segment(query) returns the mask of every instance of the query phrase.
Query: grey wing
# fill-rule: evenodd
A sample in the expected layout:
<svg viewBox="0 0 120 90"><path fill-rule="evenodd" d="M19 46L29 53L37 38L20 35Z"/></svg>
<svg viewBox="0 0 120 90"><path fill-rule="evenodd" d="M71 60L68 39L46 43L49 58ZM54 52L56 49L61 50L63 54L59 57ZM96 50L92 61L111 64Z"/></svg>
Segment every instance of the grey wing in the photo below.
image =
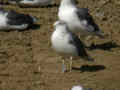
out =
<svg viewBox="0 0 120 90"><path fill-rule="evenodd" d="M19 13L18 13L14 11L9 11L7 16L8 20L8 22L7 23L11 25L18 25L27 24L31 24L29 25L33 24L33 18L29 15L25 14L27 15Z"/></svg>
<svg viewBox="0 0 120 90"><path fill-rule="evenodd" d="M93 17L89 14L89 9L85 8L77 8L76 12L78 17L81 21L86 21L87 23L85 25L86 30L88 30L88 32L95 32L99 31L99 27L98 26L94 21Z"/></svg>
<svg viewBox="0 0 120 90"><path fill-rule="evenodd" d="M75 34L71 33L72 37L69 42L69 43L74 45L77 49L78 55L86 60L90 61L94 61L93 60L87 53L85 49L85 45L83 43Z"/></svg>

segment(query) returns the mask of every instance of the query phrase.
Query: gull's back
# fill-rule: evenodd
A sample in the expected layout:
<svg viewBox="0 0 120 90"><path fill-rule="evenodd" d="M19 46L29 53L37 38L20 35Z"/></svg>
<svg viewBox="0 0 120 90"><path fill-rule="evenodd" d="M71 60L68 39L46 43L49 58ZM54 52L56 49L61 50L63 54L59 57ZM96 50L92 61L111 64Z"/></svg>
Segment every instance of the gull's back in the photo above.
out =
<svg viewBox="0 0 120 90"><path fill-rule="evenodd" d="M7 16L8 20L8 24L12 25L16 25L27 24L33 24L33 18L29 15L27 15L15 12L16 11L9 11Z"/></svg>

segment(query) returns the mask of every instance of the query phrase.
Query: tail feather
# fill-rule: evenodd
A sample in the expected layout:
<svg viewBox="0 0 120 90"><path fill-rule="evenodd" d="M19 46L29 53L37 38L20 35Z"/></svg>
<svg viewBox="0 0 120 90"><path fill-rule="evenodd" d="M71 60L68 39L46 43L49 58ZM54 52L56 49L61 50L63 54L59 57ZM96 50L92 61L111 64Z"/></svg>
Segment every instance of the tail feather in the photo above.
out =
<svg viewBox="0 0 120 90"><path fill-rule="evenodd" d="M37 18L32 16L30 17L33 19L33 23L37 22Z"/></svg>

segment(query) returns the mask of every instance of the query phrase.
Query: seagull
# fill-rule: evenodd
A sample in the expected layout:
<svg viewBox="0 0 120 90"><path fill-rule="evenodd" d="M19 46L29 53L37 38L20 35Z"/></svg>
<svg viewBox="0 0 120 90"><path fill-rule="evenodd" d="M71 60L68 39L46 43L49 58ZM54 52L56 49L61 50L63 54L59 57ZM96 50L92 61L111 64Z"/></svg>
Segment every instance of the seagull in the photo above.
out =
<svg viewBox="0 0 120 90"><path fill-rule="evenodd" d="M52 1L54 0L9 0L9 3L15 3L19 5L24 7L29 6L34 6L32 7L39 6L46 6L52 4Z"/></svg>
<svg viewBox="0 0 120 90"><path fill-rule="evenodd" d="M61 20L57 21L54 23L54 26L55 30L52 34L51 39L52 48L57 52L62 55L66 57L70 57L70 73L72 69L72 58L75 57L80 57L84 59L85 60L90 61L94 61L93 58L90 57L87 53L84 47L84 45L76 35L70 31L67 25L64 21L59 21ZM65 72L66 70L66 68L64 64L65 60L64 62L65 59L63 59L62 62L63 62L62 67L62 72Z"/></svg>
<svg viewBox="0 0 120 90"><path fill-rule="evenodd" d="M73 86L71 90L93 90L90 88L85 88L79 85L75 85L77 86Z"/></svg>
<svg viewBox="0 0 120 90"><path fill-rule="evenodd" d="M5 10L1 8L0 11L0 30L9 30L13 29L22 30L26 29L32 25L32 24L36 22L36 18L30 15L26 14L19 13L12 10L6 11Z"/></svg>
<svg viewBox="0 0 120 90"><path fill-rule="evenodd" d="M87 36L97 36L101 38L105 37L103 36L103 32L99 29L98 25L94 22L93 18L89 13L89 9L85 8L78 8L76 5L76 0L61 0L61 3L59 8L58 15L59 20L65 21L67 24L69 28L72 32L77 33L79 32L81 37L81 38L85 40Z"/></svg>

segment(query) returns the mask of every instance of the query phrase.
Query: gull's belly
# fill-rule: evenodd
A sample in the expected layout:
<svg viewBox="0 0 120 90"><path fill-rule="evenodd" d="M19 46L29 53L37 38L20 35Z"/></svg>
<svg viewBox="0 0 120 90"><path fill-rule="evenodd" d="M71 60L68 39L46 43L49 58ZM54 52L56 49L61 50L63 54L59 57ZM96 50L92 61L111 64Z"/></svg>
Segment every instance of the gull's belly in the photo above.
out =
<svg viewBox="0 0 120 90"><path fill-rule="evenodd" d="M77 52L76 47L72 46L74 45L69 44L69 42L63 38L59 37L54 37L56 38L52 38L52 47L59 53L63 53L72 55L77 56Z"/></svg>
<svg viewBox="0 0 120 90"><path fill-rule="evenodd" d="M0 15L0 29L8 29L7 24L7 19L4 17L6 16Z"/></svg>
<svg viewBox="0 0 120 90"><path fill-rule="evenodd" d="M59 19L65 21L66 22L68 26L71 31L76 33L77 32L84 32L84 28L83 30L82 25L74 12L67 10L63 10L65 11L60 10L59 15Z"/></svg>

